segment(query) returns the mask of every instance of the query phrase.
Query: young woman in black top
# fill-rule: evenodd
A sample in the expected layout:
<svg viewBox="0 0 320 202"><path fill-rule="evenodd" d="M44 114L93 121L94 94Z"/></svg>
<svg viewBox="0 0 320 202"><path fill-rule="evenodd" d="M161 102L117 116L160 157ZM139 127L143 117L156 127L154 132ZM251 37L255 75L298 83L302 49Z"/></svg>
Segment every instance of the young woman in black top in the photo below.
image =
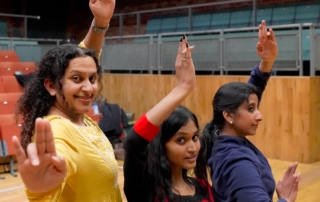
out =
<svg viewBox="0 0 320 202"><path fill-rule="evenodd" d="M186 108L178 105L184 100L193 89L195 85L195 72L191 54L193 47L188 46L187 40L184 36L180 43L175 65L176 69L176 75L178 80L177 85L171 92L156 105L145 114L140 117L127 137L125 143L126 150L124 168L124 191L129 202L143 202L147 201L168 202L174 201L189 202L214 202L211 192L211 186L207 181L206 162L203 154L202 156L199 135L199 126L196 116ZM188 171L194 169L194 177L188 176Z"/></svg>

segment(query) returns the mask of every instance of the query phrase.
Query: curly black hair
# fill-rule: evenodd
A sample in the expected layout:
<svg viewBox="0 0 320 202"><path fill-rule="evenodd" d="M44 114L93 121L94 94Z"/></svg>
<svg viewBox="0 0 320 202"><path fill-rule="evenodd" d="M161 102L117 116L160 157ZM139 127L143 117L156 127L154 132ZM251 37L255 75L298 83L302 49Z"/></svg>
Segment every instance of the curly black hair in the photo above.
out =
<svg viewBox="0 0 320 202"><path fill-rule="evenodd" d="M63 44L65 45L58 46L52 49L43 57L38 66L39 66L38 70L32 73L30 80L27 82L24 93L17 102L16 115L17 120L22 119L23 123L23 128L21 132L21 144L24 149L26 149L27 145L31 142L36 118L46 116L53 105L55 101L56 97L50 95L44 85L45 79L50 79L62 94L62 85L60 81L63 77L68 66L71 60L79 57L83 57L87 56L92 57L97 67L98 81L101 87L101 78L102 70L95 55L94 51L83 48L76 45L68 44Z"/></svg>

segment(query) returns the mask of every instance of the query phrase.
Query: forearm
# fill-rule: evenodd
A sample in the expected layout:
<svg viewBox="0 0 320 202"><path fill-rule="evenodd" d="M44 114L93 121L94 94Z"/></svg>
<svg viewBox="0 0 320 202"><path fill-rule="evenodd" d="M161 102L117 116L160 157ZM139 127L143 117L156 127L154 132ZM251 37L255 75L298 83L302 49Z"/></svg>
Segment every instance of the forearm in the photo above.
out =
<svg viewBox="0 0 320 202"><path fill-rule="evenodd" d="M268 72L265 72L265 69L262 68L264 68L266 64L264 63L265 64L260 63L259 65L256 65L251 73L250 77L248 81L248 83L250 83L257 87L261 92L261 95L265 89L266 86L269 79L271 75L271 70L268 70ZM267 64L270 65L270 63Z"/></svg>
<svg viewBox="0 0 320 202"><path fill-rule="evenodd" d="M100 51L102 47L105 34L105 32L101 33L95 32L90 25L89 31L88 32L84 40L83 41L85 45L88 49L94 50L96 52L100 52ZM108 20L100 20L94 19L93 22L97 27L105 28L106 27L109 25L110 19Z"/></svg>
<svg viewBox="0 0 320 202"><path fill-rule="evenodd" d="M155 106L150 110L146 113L147 119L154 125L159 126L174 110L188 95L191 91L191 89L189 88L185 88L180 86L176 86L172 91Z"/></svg>
<svg viewBox="0 0 320 202"><path fill-rule="evenodd" d="M271 70L273 66L274 62L275 61L261 61L259 66L259 70L264 73L270 73Z"/></svg>

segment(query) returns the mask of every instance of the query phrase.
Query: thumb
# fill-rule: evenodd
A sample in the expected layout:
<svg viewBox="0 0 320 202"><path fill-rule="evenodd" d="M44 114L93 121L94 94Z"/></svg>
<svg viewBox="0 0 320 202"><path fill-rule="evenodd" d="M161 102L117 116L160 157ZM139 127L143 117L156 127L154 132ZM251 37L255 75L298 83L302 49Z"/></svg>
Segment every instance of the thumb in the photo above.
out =
<svg viewBox="0 0 320 202"><path fill-rule="evenodd" d="M52 156L51 159L52 164L55 166L58 171L64 173L66 170L66 162L64 158L60 156Z"/></svg>
<svg viewBox="0 0 320 202"><path fill-rule="evenodd" d="M262 49L262 45L259 41L256 46L256 49L259 53Z"/></svg>

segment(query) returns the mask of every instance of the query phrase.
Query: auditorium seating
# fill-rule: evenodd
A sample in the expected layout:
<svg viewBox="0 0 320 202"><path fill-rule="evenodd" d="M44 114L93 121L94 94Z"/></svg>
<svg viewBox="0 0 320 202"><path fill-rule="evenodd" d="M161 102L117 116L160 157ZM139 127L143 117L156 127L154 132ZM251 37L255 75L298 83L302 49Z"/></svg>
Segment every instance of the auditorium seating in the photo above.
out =
<svg viewBox="0 0 320 202"><path fill-rule="evenodd" d="M23 74L28 74L36 70L36 64L33 62L0 62L0 74L1 76L6 75L13 75L17 72L19 72Z"/></svg>
<svg viewBox="0 0 320 202"><path fill-rule="evenodd" d="M23 92L23 89L18 82L15 76L14 75L10 76L6 75L8 76L1 76L0 78L4 88L5 93L6 93L21 92L19 93Z"/></svg>
<svg viewBox="0 0 320 202"><path fill-rule="evenodd" d="M0 50L0 62L19 62L19 57L15 51L9 50Z"/></svg>
<svg viewBox="0 0 320 202"><path fill-rule="evenodd" d="M23 92L23 89L18 82L14 74L28 74L36 70L36 64L33 62L23 62L19 61L19 56L15 51L7 50L0 50L0 157L10 157L10 172L13 176L17 176L14 170L14 151L12 141L12 136L16 136L20 139L21 125L21 121L18 123L15 122L14 116L16 104Z"/></svg>
<svg viewBox="0 0 320 202"><path fill-rule="evenodd" d="M17 175L14 171L14 160L13 156L15 155L13 146L12 141L12 136L16 136L20 139L21 128L21 124L15 122L14 115L15 114L8 114L4 115L0 115L0 140L1 146L3 150L3 157L10 157L10 172L15 178Z"/></svg>
<svg viewBox="0 0 320 202"><path fill-rule="evenodd" d="M298 4L280 5L269 7L262 7L257 9L257 19L256 24L261 23L261 20L265 20L270 25L275 25L299 23L319 23L320 11L320 4L314 4L311 3L307 4ZM253 26L252 19L252 8L226 11L214 11L200 13L200 12L193 14L191 31L192 31L233 28L246 27ZM188 16L184 15L182 16L157 16L148 20L146 28L146 34L155 34L169 32L189 31L188 25L189 23Z"/></svg>

